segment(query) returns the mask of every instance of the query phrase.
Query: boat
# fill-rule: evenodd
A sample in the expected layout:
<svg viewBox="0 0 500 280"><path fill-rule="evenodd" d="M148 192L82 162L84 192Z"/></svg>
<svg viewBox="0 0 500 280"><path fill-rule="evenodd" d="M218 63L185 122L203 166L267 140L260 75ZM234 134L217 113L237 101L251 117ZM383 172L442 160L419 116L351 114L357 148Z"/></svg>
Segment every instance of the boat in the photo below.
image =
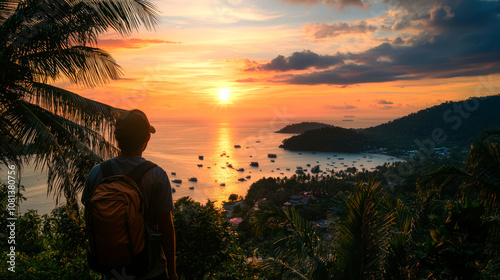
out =
<svg viewBox="0 0 500 280"><path fill-rule="evenodd" d="M308 164L305 166L310 167L311 167L311 164Z"/></svg>
<svg viewBox="0 0 500 280"><path fill-rule="evenodd" d="M246 171L243 169L245 168L240 168L238 169L237 170L237 171L242 172Z"/></svg>
<svg viewBox="0 0 500 280"><path fill-rule="evenodd" d="M275 162L275 160L271 160L271 162Z"/></svg>
<svg viewBox="0 0 500 280"><path fill-rule="evenodd" d="M200 167L203 167L203 164L199 164L196 166Z"/></svg>
<svg viewBox="0 0 500 280"><path fill-rule="evenodd" d="M255 167L259 167L259 163L257 162L252 162L251 161L250 166Z"/></svg>
<svg viewBox="0 0 500 280"><path fill-rule="evenodd" d="M241 148L241 145L234 145L234 148Z"/></svg>
<svg viewBox="0 0 500 280"><path fill-rule="evenodd" d="M286 171L290 171L290 168L286 168Z"/></svg>
<svg viewBox="0 0 500 280"><path fill-rule="evenodd" d="M193 182L197 182L198 181L196 177L191 177L193 178L189 178L189 181Z"/></svg>
<svg viewBox="0 0 500 280"><path fill-rule="evenodd" d="M225 183L221 183L220 185L221 187L225 187L227 185Z"/></svg>
<svg viewBox="0 0 500 280"><path fill-rule="evenodd" d="M199 160L204 160L204 156L202 155L200 155L199 158Z"/></svg>
<svg viewBox="0 0 500 280"><path fill-rule="evenodd" d="M248 179L250 179L252 177L249 175L245 177Z"/></svg>
<svg viewBox="0 0 500 280"><path fill-rule="evenodd" d="M176 174L176 172L171 172L171 175L175 176Z"/></svg>
<svg viewBox="0 0 500 280"><path fill-rule="evenodd" d="M171 181L174 183L178 183L178 184L182 183L182 180L180 179L175 179Z"/></svg>
<svg viewBox="0 0 500 280"><path fill-rule="evenodd" d="M238 181L247 181L243 178L239 178Z"/></svg>
<svg viewBox="0 0 500 280"><path fill-rule="evenodd" d="M262 141L257 140L256 143L260 143Z"/></svg>
<svg viewBox="0 0 500 280"><path fill-rule="evenodd" d="M277 158L277 156L278 155L274 154L269 153L268 156L270 158Z"/></svg>
<svg viewBox="0 0 500 280"><path fill-rule="evenodd" d="M176 191L177 190L173 188L171 189L172 193L175 193Z"/></svg>
<svg viewBox="0 0 500 280"><path fill-rule="evenodd" d="M232 164L227 164L228 169L229 168L233 168Z"/></svg>
<svg viewBox="0 0 500 280"><path fill-rule="evenodd" d="M323 172L320 170L320 166L318 165L317 165L311 168L311 170L312 173L318 173Z"/></svg>
<svg viewBox="0 0 500 280"><path fill-rule="evenodd" d="M194 190L194 187L189 187L190 190Z"/></svg>

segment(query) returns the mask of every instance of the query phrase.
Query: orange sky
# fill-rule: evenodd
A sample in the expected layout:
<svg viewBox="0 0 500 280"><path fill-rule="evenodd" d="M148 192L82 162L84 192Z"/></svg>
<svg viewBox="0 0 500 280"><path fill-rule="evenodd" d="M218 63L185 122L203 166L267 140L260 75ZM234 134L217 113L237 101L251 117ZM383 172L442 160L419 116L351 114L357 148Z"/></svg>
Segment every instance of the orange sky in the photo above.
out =
<svg viewBox="0 0 500 280"><path fill-rule="evenodd" d="M439 2L419 0L428 4L418 14L430 14L408 22L408 16L414 12L411 7L392 6L373 2L343 1L315 1L208 1L202 0L186 6L184 1L154 1L161 10L162 21L156 31L140 31L124 39L113 33L103 35L98 46L108 51L123 68L123 78L102 87L84 89L65 83L59 84L86 97L126 109L140 108L153 118L205 118L219 120L251 118L271 118L285 115L299 119L340 119L347 115L375 119L392 119L449 100L459 100L474 96L483 96L499 93L497 62L492 60L488 66L483 60L476 62L467 59L468 68L455 62L472 56L457 49L436 48L444 28L437 20L438 11L444 10L441 21L460 20L461 6L440 6ZM425 60L429 67L408 55L419 43L426 47ZM300 60L294 65L295 53L320 55L315 62ZM271 62L281 54L287 62L274 69ZM352 66L362 66L368 69L366 73L344 72ZM436 56L436 62L444 56L443 62L438 64L426 59L443 51L442 56ZM380 54L381 46L392 46L391 51ZM225 102L218 96L222 91L230 94ZM377 69L387 74L381 78L377 75ZM339 65L330 62L339 58L343 59ZM477 75L467 74L467 71L477 71ZM421 37L430 36L423 44ZM373 80L360 80L365 75ZM323 77L328 76L319 81L315 75ZM399 75L398 70L404 71L405 75ZM443 68L435 71L437 64Z"/></svg>

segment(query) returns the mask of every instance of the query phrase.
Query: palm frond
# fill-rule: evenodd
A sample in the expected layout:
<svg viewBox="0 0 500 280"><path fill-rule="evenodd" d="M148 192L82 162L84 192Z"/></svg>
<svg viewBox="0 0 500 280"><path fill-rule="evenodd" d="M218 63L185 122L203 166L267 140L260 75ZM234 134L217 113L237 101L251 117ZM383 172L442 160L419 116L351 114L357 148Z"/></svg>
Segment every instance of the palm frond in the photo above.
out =
<svg viewBox="0 0 500 280"><path fill-rule="evenodd" d="M10 166L12 163L19 167L25 159L22 154L22 150L23 146L20 140L12 134L13 129L10 121L6 119L4 113L0 111L0 161L6 166Z"/></svg>
<svg viewBox="0 0 500 280"><path fill-rule="evenodd" d="M19 101L17 106L11 111L7 111L5 115L11 122L16 133L24 136L23 140L27 147L25 153L31 155L35 155L34 162L36 166L48 166L48 193L53 193L57 200L63 196L70 201L76 202L76 194L81 191L87 174L94 165L102 161L103 157L109 157L116 154L116 149L103 136L88 128L56 115L42 108L25 101Z"/></svg>
<svg viewBox="0 0 500 280"><path fill-rule="evenodd" d="M387 197L387 192L381 187L379 182L371 182L367 185L360 184L344 203L347 210L347 216L343 222L339 224L338 235L335 241L338 246L339 265L342 271L343 278L348 279L376 279L381 277L382 268L384 257L387 252L388 244L388 231L394 219L393 214L383 211Z"/></svg>
<svg viewBox="0 0 500 280"><path fill-rule="evenodd" d="M278 208L272 223L278 222L288 233L285 237L281 238L274 242L273 249L268 257L261 262L258 267L269 275L279 276L283 279L330 279L333 274L333 253L317 231L312 227L310 222L301 217L294 207L284 209L284 211Z"/></svg>
<svg viewBox="0 0 500 280"><path fill-rule="evenodd" d="M15 9L20 1L18 0L0 0L0 26L15 10Z"/></svg>
<svg viewBox="0 0 500 280"><path fill-rule="evenodd" d="M33 82L30 83L25 96L31 103L39 105L48 110L56 114L79 123L108 136L108 141L112 141L112 133L109 126L113 124L116 118L123 110L86 98L69 91L47 84Z"/></svg>
<svg viewBox="0 0 500 280"><path fill-rule="evenodd" d="M72 83L84 85L90 87L107 84L112 79L117 79L121 76L121 72L120 68L116 62L107 52L97 48L78 46L63 49L37 52L33 54L22 56L18 58L18 63L29 68L33 74L33 79L36 81L46 83L49 79L54 81L60 78L65 77L69 79Z"/></svg>
<svg viewBox="0 0 500 280"><path fill-rule="evenodd" d="M94 12L93 15L97 21L101 22L101 25L110 27L121 35L129 35L131 31L136 30L143 24L148 29L153 29L157 24L159 22L158 11L156 7L151 1L143 0L79 0L85 4L92 8Z"/></svg>
<svg viewBox="0 0 500 280"><path fill-rule="evenodd" d="M410 263L410 247L412 243L412 237L411 232L413 221L413 215L409 209L399 198L396 203L394 219L396 228L390 231L390 235L388 245L388 252L385 258L384 263L383 279L392 280L396 280L411 279L414 272L412 265Z"/></svg>

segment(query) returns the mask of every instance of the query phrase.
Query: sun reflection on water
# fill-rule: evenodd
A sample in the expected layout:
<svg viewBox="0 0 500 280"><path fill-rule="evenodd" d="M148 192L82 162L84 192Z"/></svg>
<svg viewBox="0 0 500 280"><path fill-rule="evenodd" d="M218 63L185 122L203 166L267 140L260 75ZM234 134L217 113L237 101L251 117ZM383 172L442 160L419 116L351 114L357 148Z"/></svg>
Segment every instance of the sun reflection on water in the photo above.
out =
<svg viewBox="0 0 500 280"><path fill-rule="evenodd" d="M237 156L237 149L241 149L235 147L233 131L232 125L228 123L219 123L216 129L216 141L214 141L213 151L210 158L212 159L211 166L209 173L209 177L216 187L211 190L217 192L218 201L227 200L228 196L233 193L239 193L240 185L239 178L244 178L245 176L244 172L238 172L237 169L241 168L245 168Z"/></svg>

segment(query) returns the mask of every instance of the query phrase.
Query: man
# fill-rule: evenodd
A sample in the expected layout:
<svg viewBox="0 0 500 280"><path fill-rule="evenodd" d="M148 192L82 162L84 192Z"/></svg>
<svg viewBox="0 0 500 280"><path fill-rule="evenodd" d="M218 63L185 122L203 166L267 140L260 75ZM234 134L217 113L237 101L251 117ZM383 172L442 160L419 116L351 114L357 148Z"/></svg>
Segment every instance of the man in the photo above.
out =
<svg viewBox="0 0 500 280"><path fill-rule="evenodd" d="M143 276L139 278L133 278L136 280L162 280L166 279L177 280L175 261L175 234L172 216L173 205L171 188L167 173L161 168L157 166L145 172L138 184L143 188L143 196L149 206L146 213L151 218L152 224L151 226L161 234L161 245L164 254L159 257L152 269ZM119 156L110 160L111 166L114 174L125 175L140 163L146 161L142 156L142 153L146 148L152 133L156 132L155 128L151 126L145 114L141 110L136 110L127 111L120 115L116 122L115 137L117 141L120 152ZM103 174L101 165L97 165L92 169L87 178L84 190L82 196L82 201L85 205L89 195L96 186L100 183L103 178ZM119 273L116 275L109 275L108 279L113 277L120 278ZM130 279L124 274L124 279Z"/></svg>

